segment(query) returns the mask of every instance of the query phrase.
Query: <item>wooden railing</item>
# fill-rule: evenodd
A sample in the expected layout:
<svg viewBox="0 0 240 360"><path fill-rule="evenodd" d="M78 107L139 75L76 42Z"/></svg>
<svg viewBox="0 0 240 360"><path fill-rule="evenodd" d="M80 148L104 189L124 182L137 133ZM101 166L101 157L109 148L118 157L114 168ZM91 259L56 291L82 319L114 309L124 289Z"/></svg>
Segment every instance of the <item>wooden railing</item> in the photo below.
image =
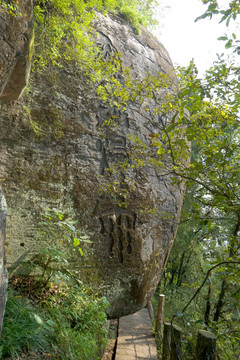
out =
<svg viewBox="0 0 240 360"><path fill-rule="evenodd" d="M160 293L159 298L156 320L155 332L159 335L162 343L162 360L184 360L182 353L182 343L183 330L178 326L174 324L168 322L164 323L164 302L165 296ZM199 330L198 332L196 348L192 358L195 360L217 360L216 349L216 336L209 331Z"/></svg>
<svg viewBox="0 0 240 360"><path fill-rule="evenodd" d="M165 323L164 326L163 340L162 353L162 360L183 360L181 342L183 333L182 329L178 326L170 323ZM193 360L216 360L216 336L208 331L200 330L198 333L197 342L195 352L193 355Z"/></svg>

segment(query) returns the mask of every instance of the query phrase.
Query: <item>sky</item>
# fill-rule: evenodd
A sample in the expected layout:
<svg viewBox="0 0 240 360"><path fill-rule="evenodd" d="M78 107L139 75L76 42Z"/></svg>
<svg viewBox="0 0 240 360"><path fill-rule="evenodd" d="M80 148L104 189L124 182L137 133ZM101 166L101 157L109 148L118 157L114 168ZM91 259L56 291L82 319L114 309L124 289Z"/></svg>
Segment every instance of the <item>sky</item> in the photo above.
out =
<svg viewBox="0 0 240 360"><path fill-rule="evenodd" d="M201 20L196 23L194 21L197 17L201 15L207 10L207 6L202 4L201 0L161 0L161 5L170 7L164 10L163 16L159 17L160 23L160 29L155 34L165 47L169 53L172 60L175 65L187 66L193 57L200 74L203 74L205 70L211 66L216 57L216 53L222 54L226 52L223 41L218 41L217 38L224 35L226 28L224 24L218 24L218 20L214 18ZM223 2L228 0L219 0Z"/></svg>

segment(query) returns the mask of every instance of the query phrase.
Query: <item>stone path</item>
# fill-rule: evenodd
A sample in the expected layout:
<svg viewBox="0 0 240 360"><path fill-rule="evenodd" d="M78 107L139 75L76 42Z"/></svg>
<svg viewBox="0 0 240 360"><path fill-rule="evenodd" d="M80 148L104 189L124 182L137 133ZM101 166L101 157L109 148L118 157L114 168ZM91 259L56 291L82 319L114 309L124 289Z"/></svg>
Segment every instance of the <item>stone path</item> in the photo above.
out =
<svg viewBox="0 0 240 360"><path fill-rule="evenodd" d="M155 341L153 334L152 327L148 311L147 309L143 309L132 315L120 318L119 323L119 327L117 347L116 355L115 360L144 360L148 359L157 360L157 351Z"/></svg>

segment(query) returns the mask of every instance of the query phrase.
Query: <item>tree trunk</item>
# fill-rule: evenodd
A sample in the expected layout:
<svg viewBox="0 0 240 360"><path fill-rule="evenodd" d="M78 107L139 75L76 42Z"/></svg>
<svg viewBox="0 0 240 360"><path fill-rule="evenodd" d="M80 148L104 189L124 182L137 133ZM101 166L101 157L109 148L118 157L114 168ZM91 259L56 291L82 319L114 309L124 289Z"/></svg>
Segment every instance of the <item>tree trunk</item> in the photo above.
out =
<svg viewBox="0 0 240 360"><path fill-rule="evenodd" d="M222 282L221 292L220 292L218 301L216 309L214 316L214 321L218 322L224 303L223 299L224 301L225 292L227 288L227 282L226 277ZM237 247L238 249L240 245L239 244L237 238L240 227L240 218L238 218L238 221L236 225L233 233L233 237L231 242L230 243L230 247L229 256L232 257L235 255L234 246L235 248L235 240L237 244Z"/></svg>
<svg viewBox="0 0 240 360"><path fill-rule="evenodd" d="M178 271L177 278L177 286L179 286L180 288L182 281L182 276L184 272L183 269L183 264L185 255L185 251L184 251L181 257L181 258Z"/></svg>
<svg viewBox="0 0 240 360"><path fill-rule="evenodd" d="M206 307L204 316L204 320L206 325L209 325L210 314L211 306L211 300L212 288L212 284L211 279L209 283L208 293L206 301Z"/></svg>
<svg viewBox="0 0 240 360"><path fill-rule="evenodd" d="M173 266L173 262L172 262L171 277L169 281L169 285L172 285L174 281L175 276L177 271L177 268Z"/></svg>
<svg viewBox="0 0 240 360"><path fill-rule="evenodd" d="M218 322L220 316L224 303L223 301L224 299L227 283L226 279L225 278L222 282L221 292L220 292L218 301L216 309L214 316L214 321L217 322Z"/></svg>
<svg viewBox="0 0 240 360"><path fill-rule="evenodd" d="M166 274L166 269L165 269L163 274L163 278L164 282L163 281L164 288L165 290L166 286L167 279ZM158 284L158 286L160 290L160 286Z"/></svg>
<svg viewBox="0 0 240 360"><path fill-rule="evenodd" d="M190 252L184 264L182 261L182 265L179 269L177 282L177 286L180 287L183 281L183 277L186 271L188 265L190 261L193 251L190 251ZM186 252L184 252L184 257L186 254Z"/></svg>

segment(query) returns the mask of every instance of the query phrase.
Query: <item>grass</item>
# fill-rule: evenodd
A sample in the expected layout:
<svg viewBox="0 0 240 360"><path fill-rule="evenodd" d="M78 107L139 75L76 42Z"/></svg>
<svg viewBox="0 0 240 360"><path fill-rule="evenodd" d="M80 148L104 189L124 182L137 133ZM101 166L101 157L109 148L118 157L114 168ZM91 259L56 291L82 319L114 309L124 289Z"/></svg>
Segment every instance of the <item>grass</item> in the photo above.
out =
<svg viewBox="0 0 240 360"><path fill-rule="evenodd" d="M9 356L13 359L17 359L22 352L26 352L30 350L37 351L48 351L52 348L50 342L54 331L53 324L49 323L50 319L46 319L44 313L38 308L33 307L29 301L12 291L9 291L8 296L1 340L0 347L1 358L4 359Z"/></svg>
<svg viewBox="0 0 240 360"><path fill-rule="evenodd" d="M105 299L101 299L81 287L62 283L57 285L53 284L40 295L39 291L35 300L32 292L31 297L31 301L25 297L20 293L10 289L8 294L8 298L4 320L2 336L0 344L0 359L10 359L14 360L28 354L38 354L38 359L43 359L47 358L56 360L60 359L73 360L77 359L86 360L96 360L101 358L101 352L107 341L107 334L105 309L108 305ZM36 289L36 282L34 282L34 289Z"/></svg>

